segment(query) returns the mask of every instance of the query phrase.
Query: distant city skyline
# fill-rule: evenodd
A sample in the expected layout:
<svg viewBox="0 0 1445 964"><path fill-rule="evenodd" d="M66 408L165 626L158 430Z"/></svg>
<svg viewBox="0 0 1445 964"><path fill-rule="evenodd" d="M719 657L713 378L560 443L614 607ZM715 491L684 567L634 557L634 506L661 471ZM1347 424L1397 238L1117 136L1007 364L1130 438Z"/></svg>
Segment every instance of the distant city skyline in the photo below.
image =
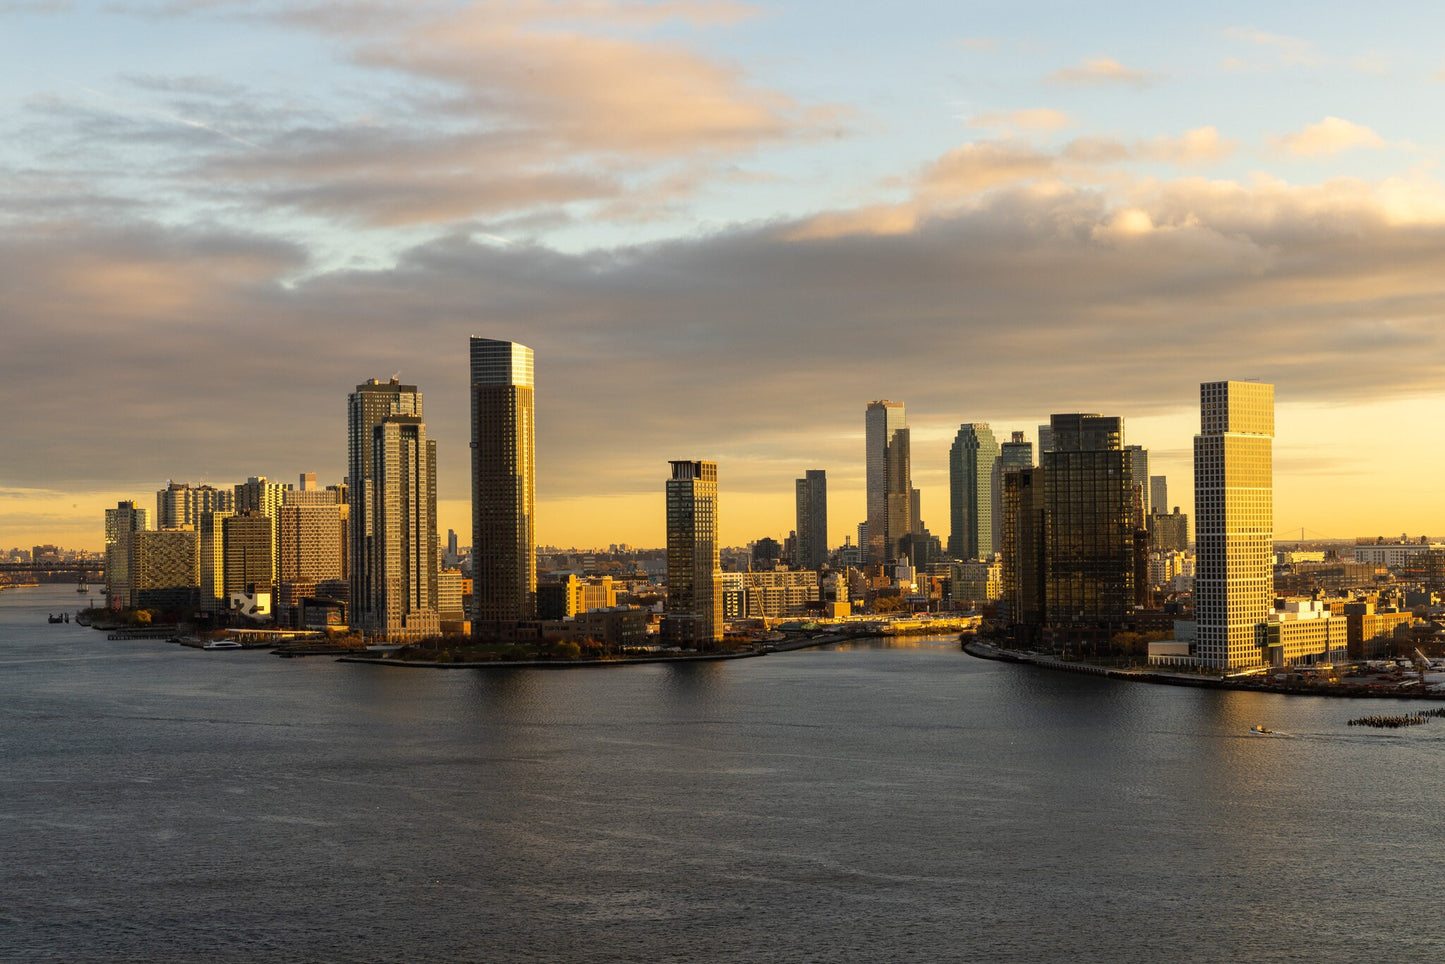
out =
<svg viewBox="0 0 1445 964"><path fill-rule="evenodd" d="M912 478L932 533L947 535L947 449L960 423L988 422L999 441L1066 411L1117 412L1188 513L1197 384L1227 377L1278 386L1275 486L1278 531L1341 537L1445 530L1445 510L1434 490L1445 456L1422 443L1407 474L1385 456L1445 419L1438 374L1445 362L1445 132L1434 108L1445 83L1444 10L1385 2L1369 17L1319 5L893 4L886 15L845 1L830 18L798 3L549 4L389 3L244 3L106 4L82 2L7 4L0 99L0 408L0 546L55 542L100 549L102 512L178 480L227 487L250 477L345 476L338 401L364 376L426 386L428 436L438 447L439 525L470 532L468 384L455 348L472 331L508 332L538 354L536 542L663 544L658 468L681 451L720 463L727 505L719 538L732 545L793 528L793 481L809 466L829 473L829 542L836 545L866 516L858 408L874 397L907 400Z"/></svg>

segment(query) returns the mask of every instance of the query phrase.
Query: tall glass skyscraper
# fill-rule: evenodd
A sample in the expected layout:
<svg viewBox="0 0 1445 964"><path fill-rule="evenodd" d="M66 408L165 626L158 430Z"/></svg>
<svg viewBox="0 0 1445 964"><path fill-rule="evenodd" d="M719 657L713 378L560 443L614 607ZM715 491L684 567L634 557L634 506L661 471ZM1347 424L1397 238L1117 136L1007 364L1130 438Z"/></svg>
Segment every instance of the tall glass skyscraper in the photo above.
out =
<svg viewBox="0 0 1445 964"><path fill-rule="evenodd" d="M994 551L993 496L993 473L1001 451L988 423L966 423L961 425L950 450L949 463L950 497L950 531L948 551L951 558L958 560L987 558Z"/></svg>
<svg viewBox="0 0 1445 964"><path fill-rule="evenodd" d="M1272 440L1274 428L1274 386L1265 383L1222 381L1201 384L1201 430L1194 440L1196 542L1197 562L1195 588L1197 631L1196 652L1203 666L1225 671L1266 663L1263 625L1268 622L1273 596L1272 571L1273 533L1272 472Z"/></svg>
<svg viewBox="0 0 1445 964"><path fill-rule="evenodd" d="M473 634L482 639L506 632L519 621L532 618L536 612L534 363L532 349L513 342L474 337L470 338L470 369L473 533L472 562L474 583Z"/></svg>
<svg viewBox="0 0 1445 964"><path fill-rule="evenodd" d="M993 535L993 551L998 554L1004 550L1004 513L1003 504L1004 476L1011 471L1034 466L1032 442L1026 441L1023 431L1013 431L1010 441L1000 443L999 457L995 464L991 479Z"/></svg>
<svg viewBox="0 0 1445 964"><path fill-rule="evenodd" d="M1080 413L1051 416L1051 449L1042 455L1046 535L1045 599L1047 620L1060 640L1075 638L1104 642L1126 622L1135 603L1135 540L1132 456L1123 446L1123 418Z"/></svg>
<svg viewBox="0 0 1445 964"><path fill-rule="evenodd" d="M717 464L709 461L671 461L671 474L666 486L667 540L667 600L663 631L668 643L688 648L711 649L721 640L723 632L723 598L718 586L719 556L717 537Z"/></svg>

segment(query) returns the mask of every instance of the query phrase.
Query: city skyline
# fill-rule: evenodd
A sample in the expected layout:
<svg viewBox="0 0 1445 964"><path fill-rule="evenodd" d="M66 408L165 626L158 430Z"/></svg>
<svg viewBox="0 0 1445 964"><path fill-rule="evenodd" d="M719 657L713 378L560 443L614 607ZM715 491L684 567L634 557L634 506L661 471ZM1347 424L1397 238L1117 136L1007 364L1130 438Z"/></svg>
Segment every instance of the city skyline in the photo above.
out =
<svg viewBox="0 0 1445 964"><path fill-rule="evenodd" d="M1370 21L1296 4L1137 10L1116 18L1068 5L901 7L858 30L857 7L823 23L805 5L689 2L656 6L607 0L598 4L339 4L331 17L303 4L7 4L0 137L0 400L9 416L0 432L0 546L55 542L100 549L102 511L177 479L225 487L253 476L346 475L336 400L361 378L400 374L429 393L428 437L438 442L439 526L470 532L467 384L453 357L462 336L479 331L524 341L538 353L537 543L662 545L657 467L682 450L723 464L729 509L719 538L732 545L792 528L792 481L809 465L828 470L830 544L865 518L858 405L873 397L907 401L913 477L931 530L946 533L948 445L960 422L989 422L1000 440L1064 411L1118 412L1188 513L1197 384L1251 376L1279 387L1275 474L1278 531L1341 538L1445 530L1431 484L1445 458L1423 445L1407 474L1382 456L1445 416L1436 376L1445 358L1445 182L1439 173L1445 138L1433 110L1445 57L1422 41L1445 13L1389 3ZM694 404L682 419L664 401L685 394Z"/></svg>

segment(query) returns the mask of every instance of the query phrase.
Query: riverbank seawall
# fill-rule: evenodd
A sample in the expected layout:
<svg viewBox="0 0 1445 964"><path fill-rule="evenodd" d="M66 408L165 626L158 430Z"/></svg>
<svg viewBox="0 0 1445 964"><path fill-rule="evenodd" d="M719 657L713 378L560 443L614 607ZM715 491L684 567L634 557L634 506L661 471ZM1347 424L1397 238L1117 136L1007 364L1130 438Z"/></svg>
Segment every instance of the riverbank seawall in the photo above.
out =
<svg viewBox="0 0 1445 964"><path fill-rule="evenodd" d="M1218 677L1162 672L1156 670L1113 668L1075 661L1063 660L1049 655L1003 649L995 645L975 640L965 640L962 645L963 651L976 658L1030 665L1047 670L1101 676L1120 681L1200 688L1352 699L1395 699L1417 701L1445 701L1445 692L1421 688L1399 689L1382 688L1378 686L1346 683L1312 684L1277 682L1256 676L1242 677Z"/></svg>

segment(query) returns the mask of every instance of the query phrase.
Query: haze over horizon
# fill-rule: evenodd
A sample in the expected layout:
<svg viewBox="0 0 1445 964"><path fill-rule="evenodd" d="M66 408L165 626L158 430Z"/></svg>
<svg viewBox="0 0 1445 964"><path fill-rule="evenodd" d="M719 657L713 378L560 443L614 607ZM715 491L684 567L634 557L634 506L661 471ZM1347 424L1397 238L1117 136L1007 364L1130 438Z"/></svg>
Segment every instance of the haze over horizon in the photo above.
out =
<svg viewBox="0 0 1445 964"><path fill-rule="evenodd" d="M0 132L0 396L5 406L0 545L100 547L103 509L127 498L149 506L167 478L226 486L256 474L291 482L303 470L335 483L345 471L345 395L366 378L399 375L425 393L428 434L438 441L441 523L469 541L466 336L517 340L536 350L539 544L663 544L663 484L669 458L719 462L721 541L735 545L793 528L793 480L812 467L829 473L831 542L839 545L863 516L863 409L875 397L904 401L914 433L914 476L929 529L947 540L947 448L960 422L988 421L1001 438L1068 410L1119 414L1180 507L1192 512L1191 452L1201 381L1254 378L1276 384L1275 530L1341 538L1445 531L1436 480L1445 466L1428 430L1445 420L1445 184L1441 174L1444 11L1421 3L1383 3L1366 19L1299 3L1140 10L1120 4L893 4L886 19L865 5L706 2L308 3L181 0L165 3L0 2Z"/></svg>

